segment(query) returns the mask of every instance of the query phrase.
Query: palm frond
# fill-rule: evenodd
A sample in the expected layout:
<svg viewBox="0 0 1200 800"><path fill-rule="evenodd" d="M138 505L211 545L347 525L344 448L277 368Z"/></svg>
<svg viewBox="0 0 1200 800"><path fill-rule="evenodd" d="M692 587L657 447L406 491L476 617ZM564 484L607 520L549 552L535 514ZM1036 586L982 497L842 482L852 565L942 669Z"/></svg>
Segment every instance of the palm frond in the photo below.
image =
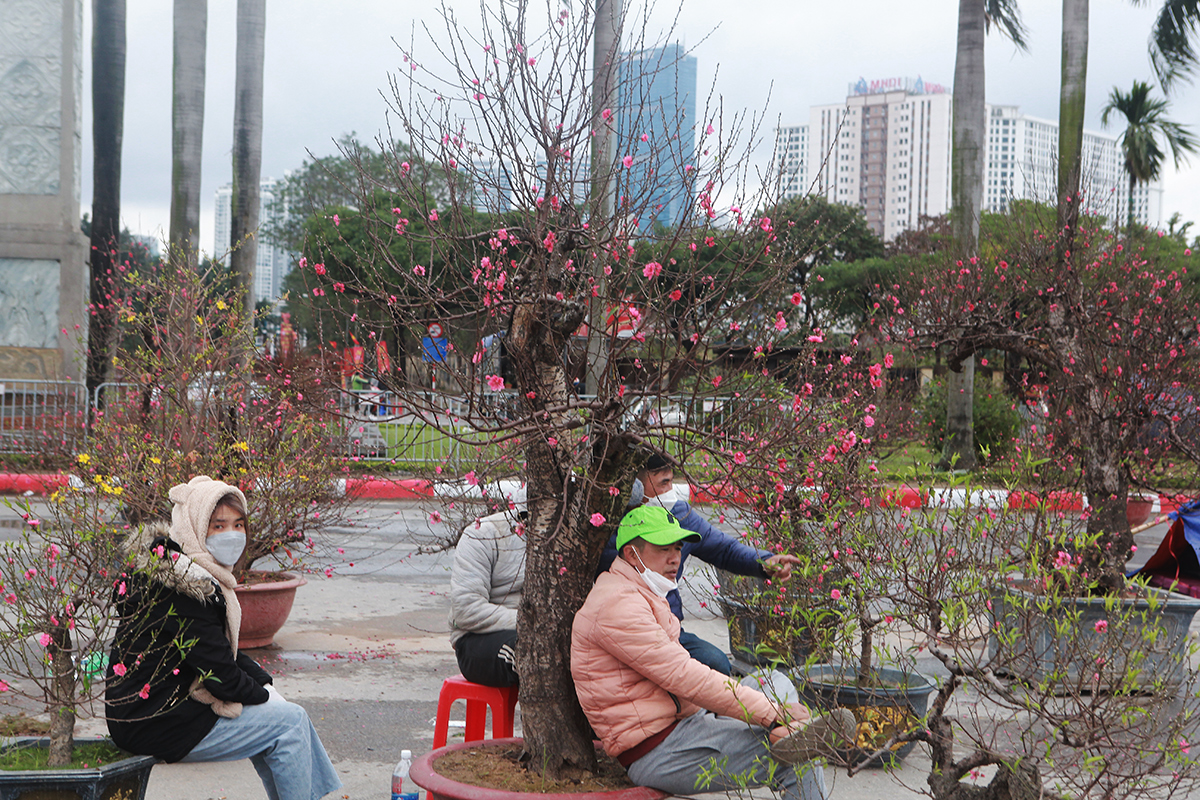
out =
<svg viewBox="0 0 1200 800"><path fill-rule="evenodd" d="M1026 28L1021 19L1019 8L1015 0L983 0L985 7L985 30L990 31L992 24L996 25L1008 38L1022 50L1028 50L1028 44L1026 38Z"/></svg>
<svg viewBox="0 0 1200 800"><path fill-rule="evenodd" d="M1177 81L1190 78L1200 59L1193 41L1200 23L1200 0L1164 0L1150 36L1150 55L1152 64L1164 91L1169 93Z"/></svg>

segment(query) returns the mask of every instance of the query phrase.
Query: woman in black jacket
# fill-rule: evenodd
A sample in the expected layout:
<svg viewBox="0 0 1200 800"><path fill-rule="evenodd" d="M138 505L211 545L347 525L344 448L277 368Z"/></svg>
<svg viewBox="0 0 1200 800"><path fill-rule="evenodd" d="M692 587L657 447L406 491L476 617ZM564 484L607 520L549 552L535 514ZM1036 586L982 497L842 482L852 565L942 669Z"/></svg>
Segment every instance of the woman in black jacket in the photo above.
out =
<svg viewBox="0 0 1200 800"><path fill-rule="evenodd" d="M156 756L166 761L220 761L250 758L271 800L315 800L342 786L303 707L282 699L265 670L236 648L241 615L230 568L245 547L246 500L237 488L201 475L170 490L173 507L171 524L153 523L131 534L126 544L131 564L114 588L121 617L111 652L106 703L109 730L115 743L129 752Z"/></svg>

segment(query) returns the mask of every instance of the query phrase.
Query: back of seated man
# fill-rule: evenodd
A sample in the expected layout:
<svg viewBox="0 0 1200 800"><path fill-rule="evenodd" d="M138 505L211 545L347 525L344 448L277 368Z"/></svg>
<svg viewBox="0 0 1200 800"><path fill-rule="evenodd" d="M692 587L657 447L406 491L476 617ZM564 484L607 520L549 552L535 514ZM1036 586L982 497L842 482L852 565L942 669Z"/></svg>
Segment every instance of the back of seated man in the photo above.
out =
<svg viewBox="0 0 1200 800"><path fill-rule="evenodd" d="M766 579L787 580L793 565L799 563L797 557L786 554L774 554L751 547L712 525L705 517L693 510L674 485L674 470L672 462L662 455L654 454L647 461L637 480L633 495L639 502L643 495L647 503L660 506L671 512L683 529L699 535L695 539L684 542L675 580L680 580L688 555L694 555L709 564L732 573ZM682 630L679 639L694 659L726 675L732 673L729 659L721 649L691 633ZM600 570L607 570L617 555L615 536L609 542L601 557ZM682 621L683 615L681 598L677 589L668 594L667 599L674 614Z"/></svg>
<svg viewBox="0 0 1200 800"><path fill-rule="evenodd" d="M525 540L519 535L525 513L525 496L513 497L509 509L482 518L467 526L457 544L451 578L449 626L459 668L466 679L477 684L500 687L510 686L519 682L516 667L517 612L523 587L525 563Z"/></svg>
<svg viewBox="0 0 1200 800"><path fill-rule="evenodd" d="M789 800L822 800L827 795L821 768L804 763L854 736L853 716L843 708L812 721L787 678L778 672L748 678L741 684L693 659L679 642L680 623L665 599L673 584L685 541L699 536L683 529L673 515L659 506L647 505L629 511L619 525L616 542L619 555L608 571L600 574L572 626L571 671L582 708L608 754L622 763L635 783L675 794L730 790L740 785L734 776L741 776L750 787L770 783ZM773 698L751 687L765 683L776 693ZM714 773L710 782L701 782L705 772ZM779 764L772 774L771 758Z"/></svg>

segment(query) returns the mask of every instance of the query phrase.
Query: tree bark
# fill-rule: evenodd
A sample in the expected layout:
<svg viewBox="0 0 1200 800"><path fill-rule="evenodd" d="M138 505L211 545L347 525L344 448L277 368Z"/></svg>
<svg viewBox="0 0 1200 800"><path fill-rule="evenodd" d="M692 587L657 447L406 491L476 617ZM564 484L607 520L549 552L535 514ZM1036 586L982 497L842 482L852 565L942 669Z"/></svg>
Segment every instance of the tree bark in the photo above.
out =
<svg viewBox="0 0 1200 800"><path fill-rule="evenodd" d="M1090 424L1079 426L1082 449L1086 455L1083 466L1089 511L1087 522L1087 534L1099 536L1096 545L1082 549L1081 572L1098 582L1100 591L1109 594L1119 593L1125 586L1125 565L1131 554L1133 539L1126 512L1128 479L1120 458L1127 443L1118 418L1105 412L1103 394L1098 387L1087 387L1085 396L1075 406L1089 409Z"/></svg>
<svg viewBox="0 0 1200 800"><path fill-rule="evenodd" d="M265 16L265 0L237 0L237 40L233 150L233 187L231 217L231 266L244 292L244 321L247 328L252 325L255 302L254 282L260 209L260 194Z"/></svg>
<svg viewBox="0 0 1200 800"><path fill-rule="evenodd" d="M571 777L596 768L595 753L586 719L576 696L570 670L571 627L574 616L590 589L595 567L581 564L580 554L587 550L587 533L583 519L588 497L580 480L560 462L557 450L541 436L533 435L526 448L528 516L526 528L526 577L518 613L517 671L520 676L520 697L526 753L533 769L550 778ZM520 392L535 392L538 407L559 406L566 400L567 389L558 340L536 305L518 305L513 313L506 344L515 367Z"/></svg>
<svg viewBox="0 0 1200 800"><path fill-rule="evenodd" d="M74 741L75 712L76 702L75 666L72 660L73 650L70 630L64 625L59 625L52 630L50 644L45 651L51 660L49 667L54 675L49 688L50 726L50 741L47 764L52 767L64 766L70 763Z"/></svg>
<svg viewBox="0 0 1200 800"><path fill-rule="evenodd" d="M206 61L207 0L174 0L173 33L174 60L173 72L172 143L172 177L169 239L172 257L194 269L198 266L198 240Z"/></svg>
<svg viewBox="0 0 1200 800"><path fill-rule="evenodd" d="M952 206L951 221L956 255L965 260L977 255L984 175L986 167L985 44L985 8L982 0L960 0L952 114ZM964 361L960 371L951 371L947 380L947 418L941 465L945 468L972 470L977 466L973 426L974 355Z"/></svg>
<svg viewBox="0 0 1200 800"><path fill-rule="evenodd" d="M1089 0L1063 0L1063 15L1061 72L1057 199L1058 239L1056 249L1056 261L1060 266L1065 264L1073 250L1081 203L1082 142L1086 95L1086 82L1088 47Z"/></svg>
<svg viewBox="0 0 1200 800"><path fill-rule="evenodd" d="M1128 201L1127 235L1132 235L1135 223L1135 209L1134 196L1136 185L1136 179L1131 171L1129 178Z"/></svg>
<svg viewBox="0 0 1200 800"><path fill-rule="evenodd" d="M92 313L89 323L86 380L87 397L92 397L108 375L116 325L116 310L113 304L121 288L113 272L120 250L120 182L121 178L126 47L126 0L93 0L92 68L93 118L93 192L90 252L90 309ZM97 396L97 404L88 403L90 416L103 407L103 396Z"/></svg>

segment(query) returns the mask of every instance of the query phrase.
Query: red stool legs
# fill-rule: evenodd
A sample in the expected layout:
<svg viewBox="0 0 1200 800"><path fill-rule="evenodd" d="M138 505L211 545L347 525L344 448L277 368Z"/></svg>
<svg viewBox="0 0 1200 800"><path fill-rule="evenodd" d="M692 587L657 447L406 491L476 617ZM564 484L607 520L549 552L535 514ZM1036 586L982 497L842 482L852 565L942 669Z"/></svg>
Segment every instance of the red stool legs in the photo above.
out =
<svg viewBox="0 0 1200 800"><path fill-rule="evenodd" d="M445 679L440 692L433 743L434 749L445 746L448 736L450 710L455 700L466 699L466 720L463 741L477 741L485 738L487 707L492 706L492 738L507 738L513 735L515 706L518 698L518 687L489 687L472 683L460 675Z"/></svg>

